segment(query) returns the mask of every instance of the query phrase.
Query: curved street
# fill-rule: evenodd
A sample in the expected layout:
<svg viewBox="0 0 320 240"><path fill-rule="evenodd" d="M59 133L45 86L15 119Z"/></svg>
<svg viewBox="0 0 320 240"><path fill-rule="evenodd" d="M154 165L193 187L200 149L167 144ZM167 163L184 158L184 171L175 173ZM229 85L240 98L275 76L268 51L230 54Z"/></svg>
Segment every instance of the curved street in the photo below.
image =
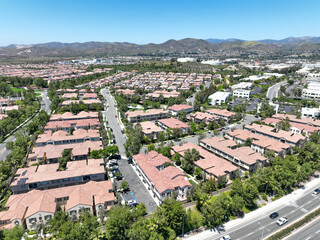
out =
<svg viewBox="0 0 320 240"><path fill-rule="evenodd" d="M12 134L12 135L5 140L5 141L0 144L0 161L1 161L5 160L7 155L12 151L8 150L7 151L6 144L9 142L15 141L15 134ZM51 102L47 96L47 91L42 91L41 94L41 99L42 97L41 104L41 110L45 110L49 115L51 111L50 107L51 103ZM16 131L17 128L21 128L26 122L23 123L23 124L17 127L14 131Z"/></svg>

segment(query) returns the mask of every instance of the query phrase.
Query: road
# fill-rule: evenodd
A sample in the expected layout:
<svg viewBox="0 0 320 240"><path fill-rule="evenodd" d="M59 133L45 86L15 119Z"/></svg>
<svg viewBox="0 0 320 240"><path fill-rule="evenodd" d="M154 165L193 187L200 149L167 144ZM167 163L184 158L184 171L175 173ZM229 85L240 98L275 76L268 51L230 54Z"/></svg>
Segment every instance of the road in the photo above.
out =
<svg viewBox="0 0 320 240"><path fill-rule="evenodd" d="M253 240L263 239L272 234L285 227L314 210L320 206L320 196L314 196L311 194L314 189L320 186L320 179L318 178L308 183L304 189L299 189L288 195L244 216L243 218L234 220L227 223L220 228L220 233L217 231L207 231L189 238L189 239L208 240L220 239L223 235L230 235L232 239ZM278 226L275 221L279 218L285 216L287 217L289 222L282 226ZM270 219L269 216L273 212L279 212L279 217L274 219ZM310 231L313 231L312 225ZM299 240L304 238L295 238Z"/></svg>
<svg viewBox="0 0 320 240"><path fill-rule="evenodd" d="M281 86L286 84L287 82L288 81L283 81L281 82L276 84L270 87L267 92L266 96L271 102L273 98L277 98L278 97L278 93Z"/></svg>
<svg viewBox="0 0 320 240"><path fill-rule="evenodd" d="M112 128L116 141L116 145L118 146L120 155L123 157L118 162L120 171L124 177L124 178L129 184L131 190L135 195L138 203L144 203L147 209L147 214L156 210L157 206L155 202L131 166L128 162L126 157L124 145L126 141L125 135L121 133L121 128L119 124L118 117L116 119L117 111L114 105L115 105L113 99L107 89L102 89L101 93L105 99L105 105L106 111L102 112L104 118L106 117L109 127Z"/></svg>
<svg viewBox="0 0 320 240"><path fill-rule="evenodd" d="M320 238L320 218L317 218L317 219L306 225L300 229L299 229L289 236L290 237L285 238L285 240L296 240L300 239L311 240L319 240Z"/></svg>
<svg viewBox="0 0 320 240"><path fill-rule="evenodd" d="M6 159L6 157L11 151L6 149L6 143L10 142L15 141L15 137L14 134L13 134L2 143L0 145L0 161L2 161ZM42 97L41 104L41 110L45 110L49 115L51 111L50 107L51 103L52 102L48 99L47 95L47 91L42 91L41 94L41 99ZM20 128L21 126L21 125L17 127ZM23 123L22 125L24 125Z"/></svg>

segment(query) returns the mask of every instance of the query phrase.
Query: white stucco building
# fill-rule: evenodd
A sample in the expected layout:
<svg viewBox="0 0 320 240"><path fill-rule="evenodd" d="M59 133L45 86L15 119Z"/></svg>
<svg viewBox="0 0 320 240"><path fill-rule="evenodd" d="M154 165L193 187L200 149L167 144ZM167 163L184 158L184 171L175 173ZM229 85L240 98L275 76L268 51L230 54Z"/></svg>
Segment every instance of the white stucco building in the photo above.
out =
<svg viewBox="0 0 320 240"><path fill-rule="evenodd" d="M231 93L229 92L217 92L213 93L213 94L209 96L209 100L211 105L220 105L224 103L226 103L226 102L231 95Z"/></svg>

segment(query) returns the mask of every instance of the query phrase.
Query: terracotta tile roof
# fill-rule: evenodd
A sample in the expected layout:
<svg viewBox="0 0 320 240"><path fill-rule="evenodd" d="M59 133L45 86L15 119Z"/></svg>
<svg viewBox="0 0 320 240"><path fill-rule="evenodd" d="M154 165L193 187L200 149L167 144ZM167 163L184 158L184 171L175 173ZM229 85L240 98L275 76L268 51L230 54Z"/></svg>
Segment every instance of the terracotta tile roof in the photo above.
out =
<svg viewBox="0 0 320 240"><path fill-rule="evenodd" d="M149 109L145 111L141 110L135 111L129 111L125 113L128 117L133 118L131 117L144 116L154 115L163 114L168 114L168 111L167 110L159 109Z"/></svg>
<svg viewBox="0 0 320 240"><path fill-rule="evenodd" d="M56 121L49 121L45 127L44 129L47 130L49 130L61 128L69 128L73 127L78 128L90 126L100 126L100 124L99 119L82 119L78 120L74 120Z"/></svg>
<svg viewBox="0 0 320 240"><path fill-rule="evenodd" d="M75 115L70 112L66 112L62 114L52 114L50 118L50 121L60 120L64 120L81 119L94 118L98 118L98 112L89 112L81 111L81 112Z"/></svg>
<svg viewBox="0 0 320 240"><path fill-rule="evenodd" d="M176 111L177 112L186 110L193 109L193 106L182 104L174 104L173 106L169 107L168 106L168 110Z"/></svg>
<svg viewBox="0 0 320 240"><path fill-rule="evenodd" d="M254 164L259 160L263 161L267 159L266 158L260 154L255 152L249 147L241 147L233 149L238 145L233 141L231 140L227 140L223 138L217 137L213 137L209 139L204 139L200 141L202 142L217 149L223 153L228 155L234 158L236 158L245 163L248 165L250 165Z"/></svg>
<svg viewBox="0 0 320 240"><path fill-rule="evenodd" d="M236 115L236 113L231 112L225 109L209 109L205 111L207 113L221 116L226 117L230 117Z"/></svg>
<svg viewBox="0 0 320 240"><path fill-rule="evenodd" d="M142 132L145 134L147 134L163 132L163 130L153 122L149 121L143 121L145 122L141 122L140 124L142 128Z"/></svg>
<svg viewBox="0 0 320 240"><path fill-rule="evenodd" d="M78 205L83 205L94 206L93 198L96 204L103 204L108 201L114 201L115 199L114 195L111 191L112 187L111 181L101 181L99 182L91 181L84 184L53 189L45 190L33 190L23 194L11 195L6 204L7 211L0 212L0 219L3 220L8 219L10 220L27 218L38 212L51 213L55 213L57 208L56 201L57 198L68 197L66 208L67 211L72 208Z"/></svg>
<svg viewBox="0 0 320 240"><path fill-rule="evenodd" d="M160 123L161 123L169 128L189 128L191 127L187 124L175 118L170 118L166 119L162 119L157 121Z"/></svg>
<svg viewBox="0 0 320 240"><path fill-rule="evenodd" d="M159 171L157 167L162 166L166 162L172 162L168 158L154 151L152 151L147 154L138 154L133 156L133 158L138 164L144 173L153 184L157 190L160 194L168 190L173 190L178 187L183 188L187 186L191 187L190 183L186 178L184 173L179 169L175 167L171 166L167 167L164 169Z"/></svg>
<svg viewBox="0 0 320 240"><path fill-rule="evenodd" d="M56 180L60 179L69 178L88 175L89 174L100 174L105 172L104 168L103 159L88 159L88 166L86 160L72 161L67 163L66 170L62 171L58 171L59 165L58 163L50 164L46 164L37 166L33 166L26 168L21 168L17 170L16 176L13 180L10 186L16 186L39 182Z"/></svg>

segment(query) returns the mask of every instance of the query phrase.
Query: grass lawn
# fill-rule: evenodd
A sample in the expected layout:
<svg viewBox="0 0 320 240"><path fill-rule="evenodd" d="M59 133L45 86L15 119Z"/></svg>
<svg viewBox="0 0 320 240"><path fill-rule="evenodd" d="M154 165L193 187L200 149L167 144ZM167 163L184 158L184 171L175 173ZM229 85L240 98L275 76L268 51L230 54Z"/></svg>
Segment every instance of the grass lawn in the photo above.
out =
<svg viewBox="0 0 320 240"><path fill-rule="evenodd" d="M26 89L22 88L10 87L10 89L15 93L28 91Z"/></svg>

